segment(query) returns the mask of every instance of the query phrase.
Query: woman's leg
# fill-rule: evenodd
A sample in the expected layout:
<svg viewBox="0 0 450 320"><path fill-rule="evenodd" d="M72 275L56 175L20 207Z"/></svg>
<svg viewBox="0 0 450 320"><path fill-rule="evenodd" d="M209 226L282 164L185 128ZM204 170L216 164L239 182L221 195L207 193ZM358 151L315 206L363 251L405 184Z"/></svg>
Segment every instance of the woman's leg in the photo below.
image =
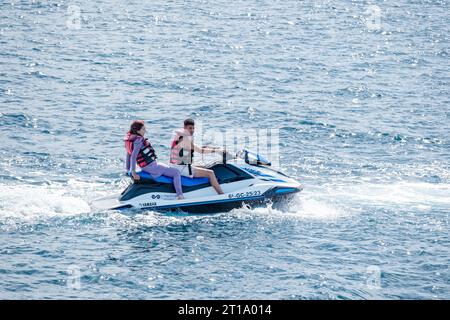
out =
<svg viewBox="0 0 450 320"><path fill-rule="evenodd" d="M173 181L176 192L178 199L184 199L183 192L182 193L181 177L180 173L177 169L166 167L165 166L162 172L164 172L162 174L169 177L173 178Z"/></svg>
<svg viewBox="0 0 450 320"><path fill-rule="evenodd" d="M224 193L221 188L219 183L218 182L214 173L212 170L203 168L195 167L194 169L193 167L194 173L194 177L208 177L210 181L211 184L214 188L218 194L224 194Z"/></svg>
<svg viewBox="0 0 450 320"><path fill-rule="evenodd" d="M167 176L173 178L173 181L176 192L178 199L184 199L182 190L181 181L181 177L180 173L177 169L171 168L163 164L151 164L141 169L151 174L152 175L158 176L162 175Z"/></svg>

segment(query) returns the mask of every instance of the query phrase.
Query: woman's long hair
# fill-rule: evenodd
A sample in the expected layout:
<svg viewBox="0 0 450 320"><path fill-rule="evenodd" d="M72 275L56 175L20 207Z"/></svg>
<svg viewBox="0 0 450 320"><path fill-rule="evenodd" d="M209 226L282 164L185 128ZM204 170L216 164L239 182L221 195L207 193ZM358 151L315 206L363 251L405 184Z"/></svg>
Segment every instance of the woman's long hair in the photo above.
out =
<svg viewBox="0 0 450 320"><path fill-rule="evenodd" d="M138 132L144 125L145 124L143 120L134 120L130 127L129 133L132 134L138 134Z"/></svg>

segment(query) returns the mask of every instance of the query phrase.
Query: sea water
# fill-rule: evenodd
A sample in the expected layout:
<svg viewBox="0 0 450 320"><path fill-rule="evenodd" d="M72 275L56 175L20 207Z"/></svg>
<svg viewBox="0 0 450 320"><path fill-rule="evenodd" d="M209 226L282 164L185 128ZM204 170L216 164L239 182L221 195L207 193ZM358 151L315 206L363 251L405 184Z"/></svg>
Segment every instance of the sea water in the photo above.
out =
<svg viewBox="0 0 450 320"><path fill-rule="evenodd" d="M449 7L448 1L295 1L291 0L199 1L22 1L13 0L0 2L0 298L201 299L214 298L302 299L450 299L449 245L450 180ZM133 119L146 119L148 133L162 163L168 161L170 137L186 117L193 117L210 131L276 129L279 137L277 159L284 172L302 182L304 189L287 208L238 209L228 213L212 215L162 214L150 210L124 213L93 210L91 200L121 192L124 154L123 136Z"/></svg>

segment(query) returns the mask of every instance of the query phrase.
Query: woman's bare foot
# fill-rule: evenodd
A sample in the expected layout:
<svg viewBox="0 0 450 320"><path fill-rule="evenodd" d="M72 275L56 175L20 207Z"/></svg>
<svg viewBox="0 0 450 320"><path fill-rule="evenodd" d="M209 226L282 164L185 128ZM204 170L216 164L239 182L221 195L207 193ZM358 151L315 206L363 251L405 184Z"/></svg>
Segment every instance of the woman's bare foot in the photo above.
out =
<svg viewBox="0 0 450 320"><path fill-rule="evenodd" d="M182 196L177 196L177 199L180 200L184 200L185 199L184 196L180 195Z"/></svg>

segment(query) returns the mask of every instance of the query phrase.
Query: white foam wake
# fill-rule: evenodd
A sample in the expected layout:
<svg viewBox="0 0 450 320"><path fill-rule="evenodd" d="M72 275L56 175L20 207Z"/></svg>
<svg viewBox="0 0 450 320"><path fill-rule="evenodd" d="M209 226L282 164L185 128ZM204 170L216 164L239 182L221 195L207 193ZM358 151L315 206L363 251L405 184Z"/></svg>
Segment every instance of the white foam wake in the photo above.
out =
<svg viewBox="0 0 450 320"><path fill-rule="evenodd" d="M108 192L111 187L105 184L99 183L88 182L72 179L65 183L56 183L36 185L25 184L9 185L4 185L0 184L0 219L9 218L17 218L25 220L31 220L40 217L69 216L74 215L85 214L91 212L89 201L96 197L104 196Z"/></svg>
<svg viewBox="0 0 450 320"><path fill-rule="evenodd" d="M69 195L62 189L57 189L49 187L35 186L4 186L0 185L0 218L11 217L15 217L27 219L31 219L40 216L72 215L89 212L90 208L87 202L80 198Z"/></svg>
<svg viewBox="0 0 450 320"><path fill-rule="evenodd" d="M325 221L331 221L347 216L359 213L371 207L380 207L388 209L409 208L413 207L426 210L434 206L439 206L450 209L450 184L436 184L421 182L376 183L361 181L357 183L350 181L335 182L319 186L309 185L284 209L258 208L253 210L241 209L237 210L237 214L266 215L283 218L318 219ZM39 217L68 216L90 213L92 209L89 204L91 200L102 197L117 191L117 186L98 182L87 182L73 179L63 184L25 185L0 185L0 219L9 218L32 219Z"/></svg>
<svg viewBox="0 0 450 320"><path fill-rule="evenodd" d="M332 197L338 199L343 202L355 202L360 204L388 206L403 206L407 205L420 206L431 206L435 205L446 206L450 206L450 184L437 184L421 182L396 182L394 183L361 183L334 185L327 188L327 193Z"/></svg>
<svg viewBox="0 0 450 320"><path fill-rule="evenodd" d="M319 186L308 186L292 201L288 207L281 210L276 210L269 207L241 211L246 214L269 215L273 217L287 218L310 219L332 222L337 219L361 213L374 208L382 208L390 210L407 210L411 208L426 210L436 206L450 209L450 184L436 184L421 182L406 182L384 183L359 182L341 181Z"/></svg>

